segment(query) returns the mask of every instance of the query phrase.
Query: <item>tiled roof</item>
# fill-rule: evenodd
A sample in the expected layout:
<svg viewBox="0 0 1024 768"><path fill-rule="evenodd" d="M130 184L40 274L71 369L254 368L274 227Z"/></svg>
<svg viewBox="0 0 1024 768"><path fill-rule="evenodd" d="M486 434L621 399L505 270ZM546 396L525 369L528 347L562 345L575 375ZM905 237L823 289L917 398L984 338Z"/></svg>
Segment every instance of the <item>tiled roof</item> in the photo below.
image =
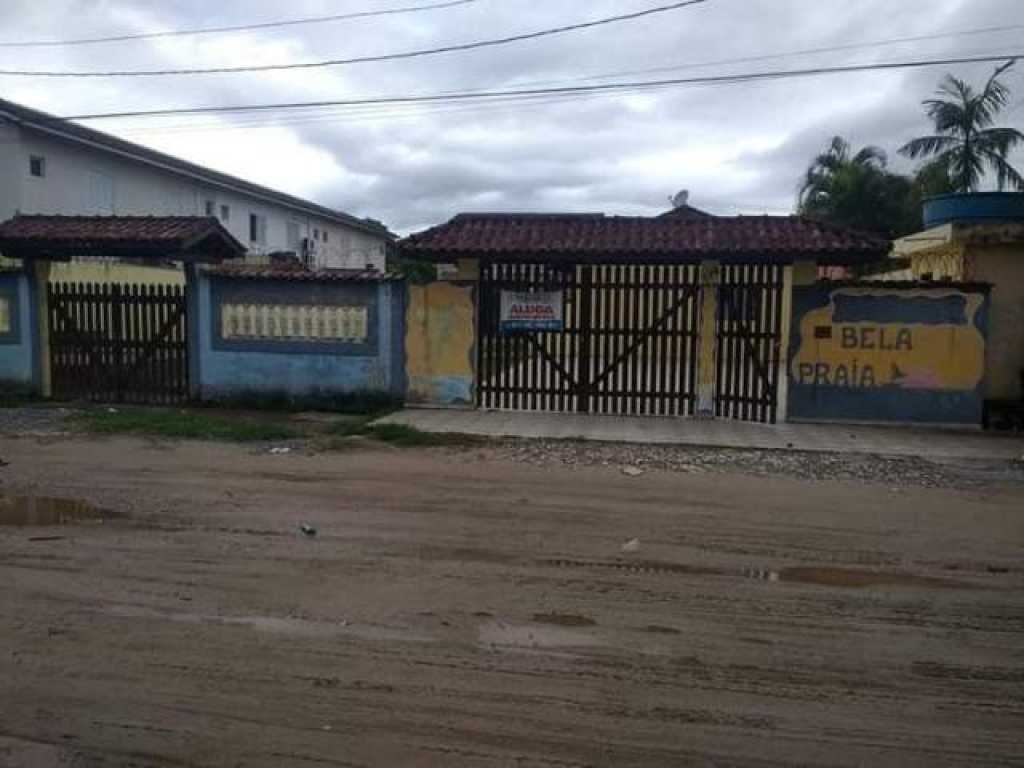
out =
<svg viewBox="0 0 1024 768"><path fill-rule="evenodd" d="M7 257L61 260L85 256L105 256L123 258L158 258L191 261L215 261L244 255L246 249L214 218L194 217L48 216L18 215L0 225L0 253Z"/></svg>
<svg viewBox="0 0 1024 768"><path fill-rule="evenodd" d="M795 260L815 260L823 264L848 264L878 261L886 256L890 245L885 239L797 216L781 217L766 216L689 218L683 217L612 217L599 214L461 214L444 224L408 237L399 243L404 254L437 260L470 256L501 258L505 260L556 259L643 261L719 259L725 261L788 263Z"/></svg>
<svg viewBox="0 0 1024 768"><path fill-rule="evenodd" d="M228 264L213 266L206 269L205 273L210 275L235 279L264 280L280 280L294 282L389 282L405 279L400 274L373 270L311 270L301 265L289 264L263 265Z"/></svg>
<svg viewBox="0 0 1024 768"><path fill-rule="evenodd" d="M659 215L659 218L665 219L670 218L697 218L702 219L711 217L714 215L707 212L689 205L685 204L676 207Z"/></svg>
<svg viewBox="0 0 1024 768"><path fill-rule="evenodd" d="M393 240L394 236L381 222L367 218L361 218L296 197L226 174L181 159L116 137L10 101L0 99L0 117L7 117L29 129L77 142L83 142L139 161L198 179L218 187L227 188L310 214L317 215L368 233Z"/></svg>

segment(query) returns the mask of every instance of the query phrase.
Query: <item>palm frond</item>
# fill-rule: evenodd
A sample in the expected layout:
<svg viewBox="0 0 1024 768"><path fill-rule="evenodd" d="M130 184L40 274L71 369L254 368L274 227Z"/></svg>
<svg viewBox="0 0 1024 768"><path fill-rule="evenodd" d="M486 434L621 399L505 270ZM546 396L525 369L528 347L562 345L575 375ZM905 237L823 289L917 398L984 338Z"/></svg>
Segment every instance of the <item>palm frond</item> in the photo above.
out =
<svg viewBox="0 0 1024 768"><path fill-rule="evenodd" d="M961 134L965 132L964 127L970 124L970 110L971 106L969 101L949 101L937 99L931 99L923 102L926 113L934 124L936 131L943 133L956 133Z"/></svg>
<svg viewBox="0 0 1024 768"><path fill-rule="evenodd" d="M948 151L959 143L956 137L940 135L932 135L913 139L899 148L899 153L912 159Z"/></svg>
<svg viewBox="0 0 1024 768"><path fill-rule="evenodd" d="M881 168L885 168L888 163L888 158L886 152L880 147L870 145L863 148L853 157L852 162L857 165L864 166L871 166Z"/></svg>
<svg viewBox="0 0 1024 768"><path fill-rule="evenodd" d="M978 133L973 141L984 151L994 151L1004 156L1008 155L1018 146L1024 144L1024 133L1015 128L989 128Z"/></svg>

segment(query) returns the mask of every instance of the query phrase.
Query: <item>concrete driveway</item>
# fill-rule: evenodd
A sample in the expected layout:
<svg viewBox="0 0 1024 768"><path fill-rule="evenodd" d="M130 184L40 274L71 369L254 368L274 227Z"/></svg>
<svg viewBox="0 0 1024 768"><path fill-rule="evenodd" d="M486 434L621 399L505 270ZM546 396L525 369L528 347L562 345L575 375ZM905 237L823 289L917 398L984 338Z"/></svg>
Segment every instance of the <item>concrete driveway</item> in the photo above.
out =
<svg viewBox="0 0 1024 768"><path fill-rule="evenodd" d="M592 441L831 452L871 453L885 455L910 455L938 459L991 459L1006 460L1024 457L1024 437L969 430L915 427L807 424L764 425L718 420L547 413L510 412L460 409L407 409L383 418L379 423L404 424L426 432L459 433L484 436L559 439L583 439Z"/></svg>

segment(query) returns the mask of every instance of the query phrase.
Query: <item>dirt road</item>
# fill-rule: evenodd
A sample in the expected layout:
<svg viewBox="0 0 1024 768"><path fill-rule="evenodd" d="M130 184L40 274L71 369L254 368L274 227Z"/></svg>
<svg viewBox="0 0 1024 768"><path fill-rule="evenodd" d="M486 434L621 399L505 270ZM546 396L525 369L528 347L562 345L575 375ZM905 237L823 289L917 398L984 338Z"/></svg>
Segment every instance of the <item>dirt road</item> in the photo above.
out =
<svg viewBox="0 0 1024 768"><path fill-rule="evenodd" d="M500 459L483 450L402 450L374 447L312 456L206 443L2 438L3 489L12 518L19 494L86 500L119 516L75 525L0 528L0 766L338 766L1019 765L1024 758L1024 489L1019 485L965 491L655 471L630 478L616 467L531 466ZM317 527L315 538L298 532L303 522Z"/></svg>

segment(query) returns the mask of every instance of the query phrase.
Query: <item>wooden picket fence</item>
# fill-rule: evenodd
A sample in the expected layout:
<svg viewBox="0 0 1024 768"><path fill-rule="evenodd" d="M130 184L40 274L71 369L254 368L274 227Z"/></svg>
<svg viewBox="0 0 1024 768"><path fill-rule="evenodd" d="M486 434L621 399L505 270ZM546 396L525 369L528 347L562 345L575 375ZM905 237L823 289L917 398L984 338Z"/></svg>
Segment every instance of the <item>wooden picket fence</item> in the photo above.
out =
<svg viewBox="0 0 1024 768"><path fill-rule="evenodd" d="M55 397L109 402L168 404L183 402L189 398L188 334L185 289L180 286L54 282L49 284L49 332L52 389Z"/></svg>

